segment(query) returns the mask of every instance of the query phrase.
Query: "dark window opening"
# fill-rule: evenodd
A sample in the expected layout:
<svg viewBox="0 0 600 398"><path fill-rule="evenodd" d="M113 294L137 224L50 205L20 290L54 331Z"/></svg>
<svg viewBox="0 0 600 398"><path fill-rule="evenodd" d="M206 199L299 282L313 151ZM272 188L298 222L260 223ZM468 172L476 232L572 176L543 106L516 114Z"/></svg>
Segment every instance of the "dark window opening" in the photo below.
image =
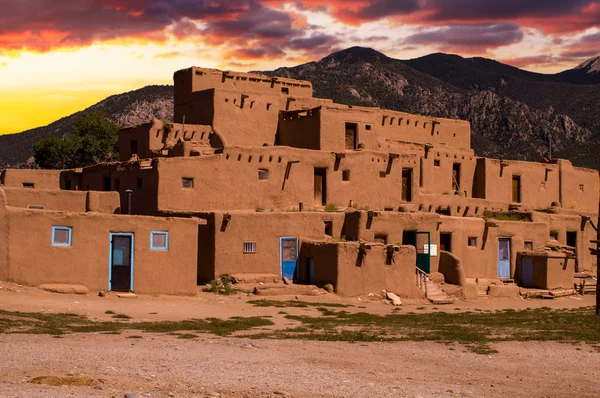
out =
<svg viewBox="0 0 600 398"><path fill-rule="evenodd" d="M182 180L182 188L187 189L193 189L194 187L193 178L189 178L183 177Z"/></svg>
<svg viewBox="0 0 600 398"><path fill-rule="evenodd" d="M402 201L408 202L412 202L412 183L413 169L402 169Z"/></svg>
<svg viewBox="0 0 600 398"><path fill-rule="evenodd" d="M566 239L567 241L566 242L567 246L573 247L577 247L577 232L575 231L567 231Z"/></svg>
<svg viewBox="0 0 600 398"><path fill-rule="evenodd" d="M356 150L357 148L357 124L353 123L346 123L345 126L345 148L347 149Z"/></svg>
<svg viewBox="0 0 600 398"><path fill-rule="evenodd" d="M333 221L324 221L324 231L325 235L329 236L333 236Z"/></svg>
<svg viewBox="0 0 600 398"><path fill-rule="evenodd" d="M512 180L512 201L515 203L520 203L521 201L521 177L519 176L513 175Z"/></svg>
<svg viewBox="0 0 600 398"><path fill-rule="evenodd" d="M138 154L138 144L137 140L131 140L130 145L131 153L132 155L137 154Z"/></svg>
<svg viewBox="0 0 600 398"><path fill-rule="evenodd" d="M387 244L388 242L388 235L386 234L375 234L374 237L374 242L378 243Z"/></svg>
<svg viewBox="0 0 600 398"><path fill-rule="evenodd" d="M434 166L436 167L440 167L441 161L439 159L435 159L434 162Z"/></svg>
<svg viewBox="0 0 600 398"><path fill-rule="evenodd" d="M450 233L440 233L440 249L441 251L452 252L451 241L452 234Z"/></svg>
<svg viewBox="0 0 600 398"><path fill-rule="evenodd" d="M342 180L345 181L349 181L350 179L350 170L343 170L342 173Z"/></svg>
<svg viewBox="0 0 600 398"><path fill-rule="evenodd" d="M103 190L106 191L110 191L111 189L111 177L109 176L105 176L103 179Z"/></svg>
<svg viewBox="0 0 600 398"><path fill-rule="evenodd" d="M468 246L471 247L476 247L477 245L477 238L475 237L469 237L468 240Z"/></svg>
<svg viewBox="0 0 600 398"><path fill-rule="evenodd" d="M371 129L371 125L365 125L365 130L370 131Z"/></svg>
<svg viewBox="0 0 600 398"><path fill-rule="evenodd" d="M136 180L136 185L138 189L142 189L143 187L143 181L142 177L137 177Z"/></svg>
<svg viewBox="0 0 600 398"><path fill-rule="evenodd" d="M65 183L65 189L67 190L71 190L72 188L72 184L71 180L67 179Z"/></svg>
<svg viewBox="0 0 600 398"><path fill-rule="evenodd" d="M533 242L531 241L525 241L524 244L524 250L530 251L533 250Z"/></svg>
<svg viewBox="0 0 600 398"><path fill-rule="evenodd" d="M32 189L34 188L34 183L22 183L22 186L23 188Z"/></svg>
<svg viewBox="0 0 600 398"><path fill-rule="evenodd" d="M258 172L258 180L268 180L269 170L267 169L259 169Z"/></svg>
<svg viewBox="0 0 600 398"><path fill-rule="evenodd" d="M550 238L551 240L555 240L558 241L558 237L559 233L558 231L551 231L550 234Z"/></svg>
<svg viewBox="0 0 600 398"><path fill-rule="evenodd" d="M289 88L285 87L282 87L281 90L282 93L285 94L289 94Z"/></svg>
<svg viewBox="0 0 600 398"><path fill-rule="evenodd" d="M120 181L119 179L115 179L114 182L114 189L116 190L120 190Z"/></svg>

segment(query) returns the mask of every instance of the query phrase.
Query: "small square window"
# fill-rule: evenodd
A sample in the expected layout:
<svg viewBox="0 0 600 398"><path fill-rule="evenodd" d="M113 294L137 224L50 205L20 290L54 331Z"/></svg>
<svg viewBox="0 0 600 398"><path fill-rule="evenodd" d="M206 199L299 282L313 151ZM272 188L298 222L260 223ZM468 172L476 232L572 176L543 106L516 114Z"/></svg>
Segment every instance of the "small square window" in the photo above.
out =
<svg viewBox="0 0 600 398"><path fill-rule="evenodd" d="M189 178L183 177L182 180L182 188L187 189L193 189L194 187L194 182L193 178Z"/></svg>
<svg viewBox="0 0 600 398"><path fill-rule="evenodd" d="M71 246L72 242L72 228L64 226L52 226L52 246Z"/></svg>
<svg viewBox="0 0 600 398"><path fill-rule="evenodd" d="M138 189L142 189L143 187L143 181L142 177L137 177L136 180L136 185Z"/></svg>
<svg viewBox="0 0 600 398"><path fill-rule="evenodd" d="M559 235L558 231L551 231L550 234L550 238L551 240L555 240L558 241L558 235Z"/></svg>
<svg viewBox="0 0 600 398"><path fill-rule="evenodd" d="M343 170L342 173L342 180L345 181L349 181L350 179L350 170Z"/></svg>
<svg viewBox="0 0 600 398"><path fill-rule="evenodd" d="M244 242L243 251L243 253L248 254L256 253L256 242Z"/></svg>
<svg viewBox="0 0 600 398"><path fill-rule="evenodd" d="M388 242L388 235L386 234L380 233L376 233L374 236L374 241L378 243L387 244Z"/></svg>
<svg viewBox="0 0 600 398"><path fill-rule="evenodd" d="M333 221L324 221L324 231L325 235L332 236L333 236Z"/></svg>
<svg viewBox="0 0 600 398"><path fill-rule="evenodd" d="M151 234L150 246L151 250L168 250L168 232L164 231L152 231Z"/></svg>
<svg viewBox="0 0 600 398"><path fill-rule="evenodd" d="M584 192L584 184L580 184L579 186L579 190L580 192Z"/></svg>
<svg viewBox="0 0 600 398"><path fill-rule="evenodd" d="M22 186L23 188L32 189L34 188L34 183L22 183Z"/></svg>
<svg viewBox="0 0 600 398"><path fill-rule="evenodd" d="M531 241L525 241L524 244L524 250L530 251L533 250L533 242Z"/></svg>
<svg viewBox="0 0 600 398"><path fill-rule="evenodd" d="M45 209L45 206L43 205L28 205L27 207L28 209L43 210Z"/></svg>
<svg viewBox="0 0 600 398"><path fill-rule="evenodd" d="M385 178L387 174L386 171L380 171L379 173L379 177L381 178Z"/></svg>
<svg viewBox="0 0 600 398"><path fill-rule="evenodd" d="M468 246L471 247L476 247L477 245L477 238L475 237L469 237L468 240Z"/></svg>
<svg viewBox="0 0 600 398"><path fill-rule="evenodd" d="M372 125L368 124L366 125L365 126L365 130L369 131L371 130L371 126Z"/></svg>
<svg viewBox="0 0 600 398"><path fill-rule="evenodd" d="M434 166L436 167L440 167L440 163L441 163L439 159L435 159L434 162Z"/></svg>
<svg viewBox="0 0 600 398"><path fill-rule="evenodd" d="M268 180L269 170L267 169L259 169L258 172L258 180Z"/></svg>

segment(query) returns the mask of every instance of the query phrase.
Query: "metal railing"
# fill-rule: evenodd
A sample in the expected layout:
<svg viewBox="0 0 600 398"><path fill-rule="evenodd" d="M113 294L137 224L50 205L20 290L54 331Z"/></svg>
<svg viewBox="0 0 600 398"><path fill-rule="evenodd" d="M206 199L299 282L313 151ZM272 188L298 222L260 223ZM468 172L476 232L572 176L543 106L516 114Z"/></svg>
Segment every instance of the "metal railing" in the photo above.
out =
<svg viewBox="0 0 600 398"><path fill-rule="evenodd" d="M420 268L416 267L416 271L415 275L416 279L416 283L417 287L418 287L425 292L425 293L427 297L428 291L427 286L427 282L429 278L428 274L421 270Z"/></svg>

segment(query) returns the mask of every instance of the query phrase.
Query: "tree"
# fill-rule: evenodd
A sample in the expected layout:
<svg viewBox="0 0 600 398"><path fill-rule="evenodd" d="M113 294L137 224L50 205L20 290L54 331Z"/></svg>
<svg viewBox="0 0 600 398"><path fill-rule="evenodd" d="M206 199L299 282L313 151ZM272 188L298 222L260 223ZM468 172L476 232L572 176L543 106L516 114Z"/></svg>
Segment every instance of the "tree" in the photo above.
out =
<svg viewBox="0 0 600 398"><path fill-rule="evenodd" d="M118 157L118 137L119 125L107 120L101 112L91 111L83 114L71 124L72 133L60 137L48 136L34 144L35 159L38 166L44 169L62 169L82 167L104 162L112 161Z"/></svg>

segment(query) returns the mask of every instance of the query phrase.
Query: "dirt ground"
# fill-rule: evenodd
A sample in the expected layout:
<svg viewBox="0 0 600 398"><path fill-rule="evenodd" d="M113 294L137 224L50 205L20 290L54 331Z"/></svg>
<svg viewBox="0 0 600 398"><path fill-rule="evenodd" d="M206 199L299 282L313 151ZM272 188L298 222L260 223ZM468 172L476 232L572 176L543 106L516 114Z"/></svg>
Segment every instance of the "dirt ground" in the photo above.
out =
<svg viewBox="0 0 600 398"><path fill-rule="evenodd" d="M599 397L600 352L585 344L574 345L544 342L511 342L492 344L500 353L489 355L475 354L459 344L448 345L429 342L358 343L255 339L201 335L198 339L186 340L163 334L128 331L118 335L96 334L69 334L62 338L33 334L0 334L0 397L122 397L129 393L131 397L282 397ZM295 325L279 314L281 308L255 307L246 302L257 297L242 295L224 297L202 292L196 297L148 297L121 299L110 293L107 297L62 295L0 282L0 309L10 311L59 313L70 312L87 315L92 319L111 320L106 310L129 315L136 321L180 320L194 318L247 316L270 316L275 324L269 329ZM513 299L481 300L436 306L420 301L404 303L401 312L462 311L541 307L568 308L594 305L595 296L563 298L549 301ZM393 308L378 301L343 299L332 294L318 297L301 297L302 301L336 302L355 305L348 309L383 314L390 314ZM37 376L79 376L92 378L95 385L86 387L66 386L55 387L30 383ZM284 308L290 314L316 313L314 308Z"/></svg>

